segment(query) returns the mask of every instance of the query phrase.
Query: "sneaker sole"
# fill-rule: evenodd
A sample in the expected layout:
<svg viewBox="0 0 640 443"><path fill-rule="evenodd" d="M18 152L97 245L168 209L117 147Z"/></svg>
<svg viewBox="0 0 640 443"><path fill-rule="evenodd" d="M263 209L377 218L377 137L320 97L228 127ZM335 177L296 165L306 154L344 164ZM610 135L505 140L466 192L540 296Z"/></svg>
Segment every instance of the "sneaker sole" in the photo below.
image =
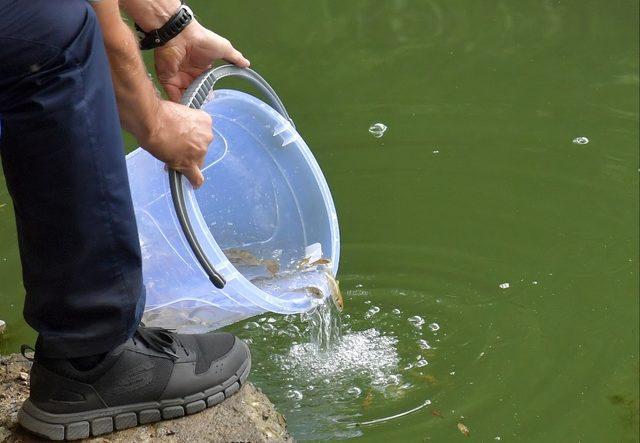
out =
<svg viewBox="0 0 640 443"><path fill-rule="evenodd" d="M21 426L35 434L54 441L75 440L98 436L150 423L177 418L196 413L219 404L239 391L241 387L247 380L251 367L251 357L248 349L245 345L248 358L234 375L221 384L198 393L182 398L153 402L139 403L70 414L52 414L39 409L28 398L24 403L18 414L18 420Z"/></svg>

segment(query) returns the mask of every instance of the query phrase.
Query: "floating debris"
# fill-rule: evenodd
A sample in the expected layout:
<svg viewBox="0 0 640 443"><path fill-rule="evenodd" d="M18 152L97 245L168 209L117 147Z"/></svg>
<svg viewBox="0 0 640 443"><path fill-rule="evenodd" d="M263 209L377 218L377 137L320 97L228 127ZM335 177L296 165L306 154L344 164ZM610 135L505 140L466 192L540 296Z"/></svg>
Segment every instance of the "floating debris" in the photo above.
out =
<svg viewBox="0 0 640 443"><path fill-rule="evenodd" d="M503 283L502 283L498 286L502 289L506 289L510 287L510 284L507 282Z"/></svg>
<svg viewBox="0 0 640 443"><path fill-rule="evenodd" d="M381 138L387 130L388 129L386 125L382 123L374 123L376 124L372 124L369 128L369 133L370 133L376 138Z"/></svg>
<svg viewBox="0 0 640 443"><path fill-rule="evenodd" d="M469 437L470 433L470 431L467 426L466 426L462 423L458 423L457 426L458 429L465 437Z"/></svg>
<svg viewBox="0 0 640 443"><path fill-rule="evenodd" d="M444 418L443 414L439 411L439 410L435 409L431 411L431 415L436 416L434 417Z"/></svg>
<svg viewBox="0 0 640 443"><path fill-rule="evenodd" d="M587 137L581 136L573 139L572 142L575 144L583 145L589 143L589 139Z"/></svg>

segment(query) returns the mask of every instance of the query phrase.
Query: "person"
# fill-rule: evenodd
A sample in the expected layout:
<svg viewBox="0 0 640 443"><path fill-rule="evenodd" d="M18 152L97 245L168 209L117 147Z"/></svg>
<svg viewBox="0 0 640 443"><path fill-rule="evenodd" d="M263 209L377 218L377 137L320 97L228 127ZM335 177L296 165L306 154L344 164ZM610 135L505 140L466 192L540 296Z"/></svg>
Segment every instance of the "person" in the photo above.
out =
<svg viewBox="0 0 640 443"><path fill-rule="evenodd" d="M206 113L176 103L189 83L219 58L246 68L250 62L227 41L199 24L188 7L175 0L0 0L0 153L7 186L14 205L25 292L24 318L38 333L30 379L30 396L19 411L19 421L24 428L52 440L72 440L200 411L234 394L248 375L251 360L247 345L226 332L184 336L161 328L147 328L140 322L146 300L141 272L141 254L127 176L121 128L130 132L148 152L185 175L196 188L204 181L200 168L212 137L212 121ZM121 9L140 27L143 44L154 49L156 75L170 100L162 100L148 76L140 54L139 42L121 16Z"/></svg>

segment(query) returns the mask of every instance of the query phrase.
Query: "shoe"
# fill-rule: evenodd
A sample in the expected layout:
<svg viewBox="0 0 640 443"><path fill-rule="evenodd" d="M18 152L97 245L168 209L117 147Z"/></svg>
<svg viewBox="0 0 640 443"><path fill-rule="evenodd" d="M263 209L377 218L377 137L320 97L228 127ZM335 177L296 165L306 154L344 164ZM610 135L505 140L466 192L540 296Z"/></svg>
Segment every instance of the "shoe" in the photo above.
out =
<svg viewBox="0 0 640 443"><path fill-rule="evenodd" d="M165 329L140 326L133 337L107 354L98 365L87 371L77 370L70 360L35 358L31 371L30 384L30 397L24 403L18 415L20 425L33 433L52 440L73 440L96 436L140 425L196 413L221 402L238 391L250 372L251 360L248 346L241 340L228 333L212 333L193 335L175 334Z"/></svg>

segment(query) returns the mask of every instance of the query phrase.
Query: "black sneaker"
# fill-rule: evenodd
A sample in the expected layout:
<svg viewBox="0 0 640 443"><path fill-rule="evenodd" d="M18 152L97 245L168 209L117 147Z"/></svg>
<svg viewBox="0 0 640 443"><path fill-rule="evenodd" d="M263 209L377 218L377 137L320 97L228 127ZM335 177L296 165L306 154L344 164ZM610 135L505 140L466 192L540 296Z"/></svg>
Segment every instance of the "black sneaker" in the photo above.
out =
<svg viewBox="0 0 640 443"><path fill-rule="evenodd" d="M87 371L78 370L69 360L35 359L30 376L30 398L25 401L18 415L20 424L29 431L52 440L73 440L96 436L144 424L195 413L217 404L237 392L248 377L251 364L249 349L243 341L228 333L211 333L195 335L175 334L162 328L146 328L141 325L134 337L107 354L98 365Z"/></svg>

